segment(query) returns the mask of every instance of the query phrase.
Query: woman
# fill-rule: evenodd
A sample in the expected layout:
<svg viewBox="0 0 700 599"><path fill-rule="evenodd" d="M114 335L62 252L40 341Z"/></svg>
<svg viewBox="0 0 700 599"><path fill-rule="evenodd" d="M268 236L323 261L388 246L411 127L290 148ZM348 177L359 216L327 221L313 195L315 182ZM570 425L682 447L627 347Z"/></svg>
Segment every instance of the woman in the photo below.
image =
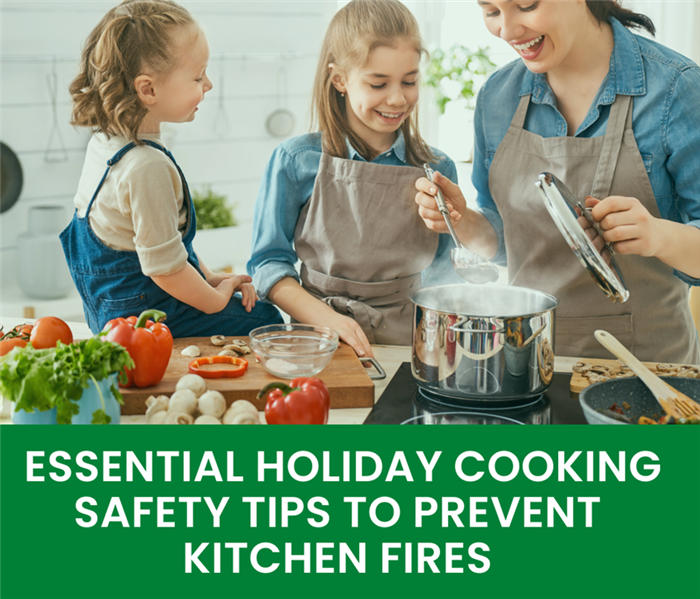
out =
<svg viewBox="0 0 700 599"><path fill-rule="evenodd" d="M489 32L507 41L521 57L496 72L480 91L475 116L474 184L478 193L479 212L468 209L457 186L438 174L435 179L451 206L460 240L475 252L508 266L510 283L549 292L558 298L556 350L560 356L610 357L592 336L595 329L607 329L641 359L699 364L698 344L688 304L689 285L700 285L700 183L696 175L700 166L700 68L690 60L657 43L631 33L628 28L642 27L654 34L654 25L647 17L622 8L618 2L573 0L565 2L479 0ZM534 182L542 171L554 172L589 207L604 231L604 240L612 243L631 295L626 304L611 303L592 281L558 231L538 195ZM434 201L435 186L424 178L417 182L419 211L429 229L442 232L445 227ZM601 251L603 242L581 217L579 221Z"/></svg>

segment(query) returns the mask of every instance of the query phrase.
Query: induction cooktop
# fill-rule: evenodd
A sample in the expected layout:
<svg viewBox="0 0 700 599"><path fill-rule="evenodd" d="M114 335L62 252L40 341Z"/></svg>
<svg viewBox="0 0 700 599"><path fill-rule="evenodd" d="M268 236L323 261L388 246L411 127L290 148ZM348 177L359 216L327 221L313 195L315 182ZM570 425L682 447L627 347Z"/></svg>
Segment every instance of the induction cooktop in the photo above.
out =
<svg viewBox="0 0 700 599"><path fill-rule="evenodd" d="M363 424L427 424L438 423L491 424L585 424L586 420L577 399L571 397L569 389L571 374L555 373L550 387L543 395L527 400L522 404L515 406L496 403L484 405L484 402L471 402L467 399L456 399L427 392L419 387L412 375L410 363L405 362L400 367L376 403Z"/></svg>

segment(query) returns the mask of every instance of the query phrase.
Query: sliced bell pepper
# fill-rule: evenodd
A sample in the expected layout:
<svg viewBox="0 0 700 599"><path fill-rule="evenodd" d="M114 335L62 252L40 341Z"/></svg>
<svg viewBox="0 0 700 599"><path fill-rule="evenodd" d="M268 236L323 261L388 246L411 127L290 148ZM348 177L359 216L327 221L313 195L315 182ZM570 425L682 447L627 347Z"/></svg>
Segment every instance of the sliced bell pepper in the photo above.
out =
<svg viewBox="0 0 700 599"><path fill-rule="evenodd" d="M248 367L248 361L244 359L232 356L212 356L196 358L189 363L188 369L190 373L198 375L203 378L213 379L218 378L236 378L242 376L246 371ZM218 364L232 366L236 368L229 368L223 367L210 369L202 368L204 366Z"/></svg>
<svg viewBox="0 0 700 599"><path fill-rule="evenodd" d="M299 377L291 380L289 385L281 382L273 382L266 386L257 394L259 400L267 395L265 410L266 423L271 424L327 424L330 406L330 397L328 389L320 379L314 378Z"/></svg>
<svg viewBox="0 0 700 599"><path fill-rule="evenodd" d="M134 385L140 388L154 385L161 381L164 375L171 357L173 346L173 337L168 327L160 321L164 320L167 316L164 312L156 310L145 310L138 318L134 316L114 319L107 322L102 331L107 331L106 339L122 345L128 352L135 364L134 369L126 369L119 375L119 384L123 387L130 387ZM155 320L148 320L152 316Z"/></svg>

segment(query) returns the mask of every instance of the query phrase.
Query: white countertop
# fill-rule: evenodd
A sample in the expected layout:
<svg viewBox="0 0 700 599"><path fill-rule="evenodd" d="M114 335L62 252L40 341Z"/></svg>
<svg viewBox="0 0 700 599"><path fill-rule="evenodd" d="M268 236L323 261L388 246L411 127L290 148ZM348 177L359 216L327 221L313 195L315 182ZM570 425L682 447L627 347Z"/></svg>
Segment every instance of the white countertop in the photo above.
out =
<svg viewBox="0 0 700 599"><path fill-rule="evenodd" d="M372 346L375 357L385 370L387 375L385 379L375 381L375 402L380 396L402 363L410 361L411 355L411 348L407 346L387 346L378 345ZM343 408L330 410L329 424L362 424L372 408ZM93 336L87 324L78 322L68 322L75 339L83 339ZM571 372L571 367L577 358L555 357L554 372ZM16 317L9 317L1 316L0 323L4 326L6 331L19 324L33 321ZM121 417L121 424L146 424L144 415L130 415ZM0 424L11 424L9 410L4 405L0 419ZM260 412L261 422L264 422L264 413Z"/></svg>

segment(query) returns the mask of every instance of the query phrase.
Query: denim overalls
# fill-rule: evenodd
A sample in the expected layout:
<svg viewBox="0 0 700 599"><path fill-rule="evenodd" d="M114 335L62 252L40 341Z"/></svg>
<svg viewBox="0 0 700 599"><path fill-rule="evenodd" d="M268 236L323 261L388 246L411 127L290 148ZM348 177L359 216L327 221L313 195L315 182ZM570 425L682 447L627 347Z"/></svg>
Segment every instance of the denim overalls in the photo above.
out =
<svg viewBox="0 0 700 599"><path fill-rule="evenodd" d="M245 336L255 327L283 322L280 312L269 304L258 301L250 313L246 312L239 297L233 296L223 311L208 315L169 295L142 272L136 251L116 250L108 247L96 236L89 223L90 210L110 170L127 152L137 146L131 142L118 151L107 163L107 169L90 201L84 216L79 218L77 208L71 222L60 237L73 280L81 296L87 323L93 333L98 333L110 319L137 315L147 309L159 309L167 314L167 324L175 337L208 336L219 334L230 336ZM148 139L142 142L164 152L177 168L183 184L184 201L188 207L187 225L183 240L188 256L188 262L204 277L192 245L196 229L196 216L186 179L171 153L160 145Z"/></svg>

